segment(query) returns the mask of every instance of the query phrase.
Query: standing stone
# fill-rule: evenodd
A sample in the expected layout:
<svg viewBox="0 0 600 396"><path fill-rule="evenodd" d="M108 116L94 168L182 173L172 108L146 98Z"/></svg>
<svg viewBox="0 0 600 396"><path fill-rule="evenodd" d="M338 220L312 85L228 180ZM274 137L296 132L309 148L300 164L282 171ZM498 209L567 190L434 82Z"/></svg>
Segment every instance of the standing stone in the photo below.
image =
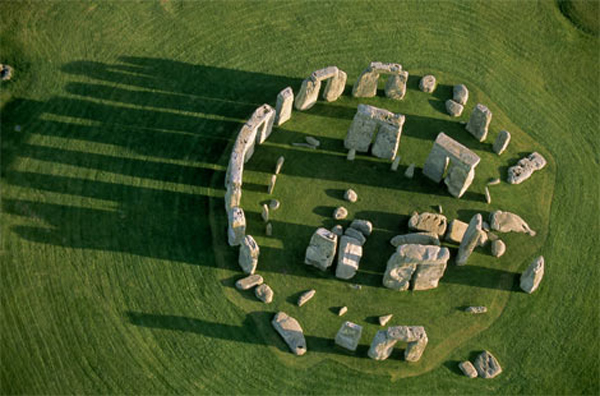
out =
<svg viewBox="0 0 600 396"><path fill-rule="evenodd" d="M279 333L293 353L299 356L304 355L307 350L306 341L301 327L297 320L289 316L285 312L279 311L274 317L271 323L275 330Z"/></svg>
<svg viewBox="0 0 600 396"><path fill-rule="evenodd" d="M267 223L265 227L265 232L266 236L272 236L272 223Z"/></svg>
<svg viewBox="0 0 600 396"><path fill-rule="evenodd" d="M308 144L316 148L320 146L320 142L319 140L315 138L310 136L306 136L305 139Z"/></svg>
<svg viewBox="0 0 600 396"><path fill-rule="evenodd" d="M487 313L487 307L483 306L470 306L465 309L465 312L475 314Z"/></svg>
<svg viewBox="0 0 600 396"><path fill-rule="evenodd" d="M485 232L486 230L486 233L490 231L491 229L489 223L485 222L484 220L482 224L482 228Z"/></svg>
<svg viewBox="0 0 600 396"><path fill-rule="evenodd" d="M500 210L498 210L491 213L490 216L489 221L491 229L503 233L512 232L525 233L531 236L535 236L536 232L532 230L524 220L516 214L508 212L504 212Z"/></svg>
<svg viewBox="0 0 600 396"><path fill-rule="evenodd" d="M357 240L362 247L366 242L366 238L361 232L354 228L350 227L346 229L345 234Z"/></svg>
<svg viewBox="0 0 600 396"><path fill-rule="evenodd" d="M283 90L277 95L276 106L276 114L275 125L280 126L291 118L292 107L294 100L294 96L293 91L291 87L288 87Z"/></svg>
<svg viewBox="0 0 600 396"><path fill-rule="evenodd" d="M356 154L356 150L354 149L350 149L348 152L347 156L347 160L349 161L353 161L355 158Z"/></svg>
<svg viewBox="0 0 600 396"><path fill-rule="evenodd" d="M493 178L489 180L487 184L489 186L497 185L501 183L501 180L498 178Z"/></svg>
<svg viewBox="0 0 600 396"><path fill-rule="evenodd" d="M396 157L401 137L402 130L405 120L405 116L401 114L395 114L387 110L364 104L359 104L355 115L344 140L344 147L349 150L354 149L359 152L368 152L372 143L371 153L375 156L379 158L391 160Z"/></svg>
<svg viewBox="0 0 600 396"><path fill-rule="evenodd" d="M316 293L316 290L312 289L301 294L298 299L297 304L300 307L313 298Z"/></svg>
<svg viewBox="0 0 600 396"><path fill-rule="evenodd" d="M432 75L426 75L421 78L419 85L419 89L424 92L429 93L435 92L434 91L436 87L436 78Z"/></svg>
<svg viewBox="0 0 600 396"><path fill-rule="evenodd" d="M488 205L491 204L491 195L488 187L486 185L485 190L485 196L486 202Z"/></svg>
<svg viewBox="0 0 600 396"><path fill-rule="evenodd" d="M398 169L401 158L401 156L397 155L394 159L391 166L391 170L395 172Z"/></svg>
<svg viewBox="0 0 600 396"><path fill-rule="evenodd" d="M536 258L521 276L520 281L520 285L521 289L527 293L531 294L538 288L541 281L544 275L544 266L545 264L543 256L540 256Z"/></svg>
<svg viewBox="0 0 600 396"><path fill-rule="evenodd" d="M469 132L481 142L482 142L486 139L488 132L488 128L492 118L492 114L490 110L485 106L481 104L477 104L472 113L468 122L466 126L467 131Z"/></svg>
<svg viewBox="0 0 600 396"><path fill-rule="evenodd" d="M339 224L335 226L330 230L339 237L343 235L344 234L343 227Z"/></svg>
<svg viewBox="0 0 600 396"><path fill-rule="evenodd" d="M385 93L388 98L396 100L402 100L406 93L406 86L408 81L409 73L406 71L402 71L397 75L390 75L387 80L385 86Z"/></svg>
<svg viewBox="0 0 600 396"><path fill-rule="evenodd" d="M269 203L269 209L274 211L278 209L280 206L280 202L276 199L271 199Z"/></svg>
<svg viewBox="0 0 600 396"><path fill-rule="evenodd" d="M340 246L338 256L338 261L335 276L340 279L350 279L355 276L359 266L362 255L362 247L359 241L349 236L345 235L340 238Z"/></svg>
<svg viewBox="0 0 600 396"><path fill-rule="evenodd" d="M362 334L362 326L359 325L352 322L346 321L342 325L336 335L335 340L335 344L340 346L351 351L356 351L359 342Z"/></svg>
<svg viewBox="0 0 600 396"><path fill-rule="evenodd" d="M305 258L305 264L314 266L324 271L332 265L336 251L338 238L336 234L324 228L319 228L312 236L308 247L307 248Z"/></svg>
<svg viewBox="0 0 600 396"><path fill-rule="evenodd" d="M246 226L246 222L244 212L242 208L238 207L234 207L229 211L228 216L228 242L230 246L237 246L241 244L243 239L245 235Z"/></svg>
<svg viewBox="0 0 600 396"><path fill-rule="evenodd" d="M267 304L271 303L273 301L274 293L273 291L267 284L263 283L255 288L255 296L261 301Z"/></svg>
<svg viewBox="0 0 600 396"><path fill-rule="evenodd" d="M475 368L471 362L469 361L464 361L460 363L459 362L459 367L463 374L469 378L475 378L479 375L478 374Z"/></svg>
<svg viewBox="0 0 600 396"><path fill-rule="evenodd" d="M475 359L474 366L478 373L481 378L490 379L495 377L501 373L502 369L499 363L495 357L488 351L484 351Z"/></svg>
<svg viewBox="0 0 600 396"><path fill-rule="evenodd" d="M439 279L443 276L450 254L448 248L429 245L406 244L398 247L395 253L389 258L383 280L383 285L388 288L401 291L409 289L411 282L414 290L426 290L434 288L438 286Z"/></svg>
<svg viewBox="0 0 600 396"><path fill-rule="evenodd" d="M358 219L354 219L350 225L350 227L355 229L359 231L366 237L370 236L373 230L373 225L370 221L366 220Z"/></svg>
<svg viewBox="0 0 600 396"><path fill-rule="evenodd" d="M346 306L344 306L340 308L338 312L338 316L340 317L344 315L348 312L348 307Z"/></svg>
<svg viewBox="0 0 600 396"><path fill-rule="evenodd" d="M502 256L505 252L506 250L506 246L505 244L502 240L498 239L491 242L491 252L492 256L498 258Z"/></svg>
<svg viewBox="0 0 600 396"><path fill-rule="evenodd" d="M235 285L238 290L247 290L251 288L262 284L264 281L262 276L257 274L253 274L246 277L242 278L237 281L236 281Z"/></svg>
<svg viewBox="0 0 600 396"><path fill-rule="evenodd" d="M535 171L543 169L546 166L547 162L541 154L534 152L528 156L518 161L517 165L509 167L507 181L511 184L519 184L528 179Z"/></svg>
<svg viewBox="0 0 600 396"><path fill-rule="evenodd" d="M269 208L267 204L263 204L262 207L261 217L266 224L269 220Z"/></svg>
<svg viewBox="0 0 600 396"><path fill-rule="evenodd" d="M392 319L393 315L394 314L389 314L381 316L378 319L380 326L384 326Z"/></svg>
<svg viewBox="0 0 600 396"><path fill-rule="evenodd" d="M465 265L468 259L472 253L474 249L478 246L483 236L484 232L482 229L482 216L478 213L472 217L472 218L460 244L458 252L456 259L456 264L460 266Z"/></svg>
<svg viewBox="0 0 600 396"><path fill-rule="evenodd" d="M449 115L453 117L459 117L462 113L464 109L464 106L451 99L448 99L445 103L446 110Z"/></svg>
<svg viewBox="0 0 600 396"><path fill-rule="evenodd" d="M275 171L275 175L278 175L281 171L283 165L285 161L285 158L282 156L280 156L277 161Z"/></svg>
<svg viewBox="0 0 600 396"><path fill-rule="evenodd" d="M344 199L349 202L353 203L356 202L358 197L356 192L352 189L348 189L345 193L344 195Z"/></svg>
<svg viewBox="0 0 600 396"><path fill-rule="evenodd" d="M240 186L235 185L231 184L227 186L225 195L224 200L225 198L225 207L227 212L228 212L235 207L239 207L241 203L242 190Z"/></svg>
<svg viewBox="0 0 600 396"><path fill-rule="evenodd" d="M412 162L406 170L404 174L405 177L411 179L414 177L415 166L414 162L413 164Z"/></svg>
<svg viewBox="0 0 600 396"><path fill-rule="evenodd" d="M438 213L443 214L443 210L442 205L438 205L437 208L438 209Z"/></svg>
<svg viewBox="0 0 600 396"><path fill-rule="evenodd" d="M406 244L432 245L440 246L439 236L435 233L427 232L419 232L417 233L413 233L401 235L397 235L390 240L391 245L395 247Z"/></svg>
<svg viewBox="0 0 600 396"><path fill-rule="evenodd" d="M458 103L464 106L467 102L469 97L469 92L466 86L462 84L458 85L453 86L453 100Z"/></svg>
<svg viewBox="0 0 600 396"><path fill-rule="evenodd" d="M408 225L409 229L417 231L429 232L434 233L440 236L444 235L447 227L447 221L446 217L440 214L437 214L426 212L419 214L417 212L413 212L409 220Z"/></svg>
<svg viewBox="0 0 600 396"><path fill-rule="evenodd" d="M277 175L272 175L270 179L270 180L268 188L268 193L269 195L272 194L277 180Z"/></svg>
<svg viewBox="0 0 600 396"><path fill-rule="evenodd" d="M498 135L493 145L493 150L496 154L501 155L509 145L511 139L511 135L508 131L504 130L502 130Z"/></svg>
<svg viewBox="0 0 600 396"><path fill-rule="evenodd" d="M246 235L240 247L238 263L245 274L254 274L256 269L260 252L259 246L251 235Z"/></svg>
<svg viewBox="0 0 600 396"><path fill-rule="evenodd" d="M448 226L448 230L445 236L446 241L460 244L466 231L468 227L468 224L464 222L457 219L453 219Z"/></svg>
<svg viewBox="0 0 600 396"><path fill-rule="evenodd" d="M348 216L348 212L347 209L342 206L336 208L333 214L333 218L336 220L343 220Z"/></svg>

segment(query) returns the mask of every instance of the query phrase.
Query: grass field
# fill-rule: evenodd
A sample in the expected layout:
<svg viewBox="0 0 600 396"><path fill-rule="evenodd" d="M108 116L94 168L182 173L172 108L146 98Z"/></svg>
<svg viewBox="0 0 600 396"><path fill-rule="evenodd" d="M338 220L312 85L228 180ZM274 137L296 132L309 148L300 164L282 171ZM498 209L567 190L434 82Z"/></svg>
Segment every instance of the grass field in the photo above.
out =
<svg viewBox="0 0 600 396"><path fill-rule="evenodd" d="M600 391L598 281L599 106L598 35L579 27L558 2L238 2L8 2L0 9L0 61L15 67L14 79L0 86L2 157L2 241L0 339L1 393L409 393L596 394ZM262 103L274 104L276 94L289 84L296 92L303 78L315 69L334 64L348 73L350 85L371 60L400 62L412 77L406 99L396 104L381 97L359 101L346 95L333 104L320 103L308 112L297 112L257 152L247 167L243 205L262 251L259 270L277 292L273 306L263 305L231 287L238 275L235 250L224 244L223 181L228 151L243 121ZM450 267L437 290L420 293L393 293L378 286L385 261L392 251L387 241L412 210L429 210L440 202L448 216L468 220L473 212L505 208L521 214L540 234L534 238L518 235L505 236L509 252L498 261L479 250L466 268ZM418 175L412 182L388 171L389 165L367 156L347 163L340 142L359 102L381 106L408 115L400 150L402 170L413 161L420 167L433 137L442 129L479 152L483 159L470 192L459 202ZM356 282L364 285L361 296L333 277L307 268L300 261L309 236L319 224L332 225L330 214L346 187L355 187L360 198L350 214L372 218L376 227ZM395 309L398 324L426 324L432 341L421 362L412 366L395 358L382 363L335 349L330 342L341 321L329 308L348 304L347 319L365 325L362 353L377 329L370 317ZM462 120L479 99L494 111L491 138L503 127L514 133L510 151L497 158L439 110L453 83L464 82L473 93ZM483 184L523 153L538 150L551 161L548 167L521 186L502 185L492 190L494 202L488 207L482 199ZM309 353L301 359L290 355L267 321L278 307L299 318L307 331ZM275 190L283 205L274 215L274 238L265 238L258 213L276 157L286 155L284 170ZM493 351L505 371L494 380L467 380L455 366L483 349ZM546 257L546 276L540 289L531 296L518 292L517 275L538 253ZM464 317L456 308L476 299L492 307L485 318ZM432 71L442 84L433 96L416 91L418 76ZM324 147L315 153L289 146L309 134L320 137ZM597 3L574 1L568 6L593 24ZM319 291L314 301L299 309L292 305L297 293L315 285Z"/></svg>

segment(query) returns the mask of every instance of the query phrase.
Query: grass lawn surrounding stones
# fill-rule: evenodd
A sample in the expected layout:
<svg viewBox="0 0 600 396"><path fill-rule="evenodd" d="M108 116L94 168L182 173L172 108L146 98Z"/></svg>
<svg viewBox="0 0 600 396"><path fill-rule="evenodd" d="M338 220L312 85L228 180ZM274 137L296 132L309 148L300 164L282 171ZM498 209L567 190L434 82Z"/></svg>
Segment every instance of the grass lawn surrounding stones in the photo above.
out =
<svg viewBox="0 0 600 396"><path fill-rule="evenodd" d="M0 385L3 393L449 393L597 394L599 390L598 307L599 116L598 35L578 27L557 2L265 2L6 2L0 9L0 62L14 66L12 81L0 84L1 134L2 249L0 271ZM393 251L388 239L404 231L411 211L433 211L441 203L446 216L468 221L473 214L502 209L520 214L539 235L501 234L508 252L498 260L479 248L465 267L457 268L452 260L437 290L398 293L381 287L382 270ZM251 233L262 248L257 270L276 293L272 305L259 303L250 291L241 293L232 286L242 274L237 265L237 250L226 245L223 182L231 143L243 123L261 103L275 104L277 92L289 85L297 92L302 80L314 70L333 64L348 73L348 88L338 101L297 112L258 149L245 170L243 204ZM304 250L317 226L333 227L332 209L343 204L354 218L367 218L375 224L356 278L346 282L303 264ZM402 158L398 173L390 172L388 163L363 154L348 163L342 141L359 102L407 115L399 151ZM470 190L459 200L421 175L420 169L436 135L442 131L474 150L482 159ZM402 345L383 363L366 358L366 350L378 327L375 316L394 312L391 325L424 325L431 341L420 362L411 365L401 360ZM405 100L397 102L385 98L355 99L349 96L352 84L370 61L398 62L411 74ZM490 177L505 177L506 167L533 150L544 154L549 164L523 184L491 186L492 205L485 204L484 185ZM308 353L294 357L270 325L271 316L280 308L300 321L307 337ZM494 353L504 372L493 380L467 379L457 365L484 350ZM273 194L282 207L272 214L273 237L266 237L260 215L269 179L280 154L287 158ZM480 101L494 112L488 141L479 143L459 124ZM546 258L546 276L532 296L518 291L518 275L539 254ZM343 319L365 326L358 350L354 355L332 345ZM455 83L465 83L471 94L463 116L454 120L444 113L444 103ZM512 132L511 145L499 158L490 147L501 128ZM434 73L440 85L432 95L417 90L419 76ZM318 137L323 145L316 151L290 146L308 136ZM569 8L589 18L597 4L573 1ZM315 288L318 294L300 309L293 304L300 292ZM465 305L487 305L488 313L474 317L458 310ZM357 190L359 201L351 204L341 199L347 187ZM403 178L404 169L413 162L418 167L413 180ZM350 309L342 319L335 314L343 304Z"/></svg>

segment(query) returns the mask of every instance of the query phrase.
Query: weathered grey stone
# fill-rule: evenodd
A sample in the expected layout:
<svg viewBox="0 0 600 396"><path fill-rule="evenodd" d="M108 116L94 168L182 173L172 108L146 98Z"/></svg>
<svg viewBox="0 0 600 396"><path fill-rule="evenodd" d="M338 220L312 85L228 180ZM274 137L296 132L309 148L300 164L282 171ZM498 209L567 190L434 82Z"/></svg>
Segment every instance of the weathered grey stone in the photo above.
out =
<svg viewBox="0 0 600 396"><path fill-rule="evenodd" d="M314 266L324 271L329 267L330 267L333 262L336 251L338 238L336 234L324 228L318 228L312 236L308 247L307 248L305 258L305 264Z"/></svg>
<svg viewBox="0 0 600 396"><path fill-rule="evenodd" d="M429 245L433 245L440 246L439 236L435 233L427 232L416 232L418 233L413 233L401 235L397 235L390 240L391 246L397 247L401 245L410 244Z"/></svg>
<svg viewBox="0 0 600 396"><path fill-rule="evenodd" d="M292 108L294 100L294 96L293 91L291 87L288 87L283 90L277 95L276 108L276 114L275 125L280 126L291 118Z"/></svg>
<svg viewBox="0 0 600 396"><path fill-rule="evenodd" d="M498 135L493 145L493 150L496 154L500 155L505 151L509 144L511 139L511 135L508 131L504 130L501 130Z"/></svg>
<svg viewBox="0 0 600 396"><path fill-rule="evenodd" d="M306 136L305 139L308 144L315 147L319 147L320 146L320 142L319 140L315 138L310 136Z"/></svg>
<svg viewBox="0 0 600 396"><path fill-rule="evenodd" d="M353 88L352 95L355 97L374 97L377 92L378 81L380 74L385 74L389 75L385 87L385 93L388 98L399 100L404 97L406 90L406 83L408 79L408 72L402 70L402 66L398 64L393 63L371 62L368 68L363 71L357 80Z"/></svg>
<svg viewBox="0 0 600 396"><path fill-rule="evenodd" d="M502 240L498 239L491 242L491 252L492 256L499 258L500 257L504 254L506 250L506 246L504 242Z"/></svg>
<svg viewBox="0 0 600 396"><path fill-rule="evenodd" d="M347 156L347 160L352 161L355 159L356 154L356 150L354 149L350 149L348 152Z"/></svg>
<svg viewBox="0 0 600 396"><path fill-rule="evenodd" d="M497 185L501 183L501 180L498 178L493 178L489 180L487 184L488 186Z"/></svg>
<svg viewBox="0 0 600 396"><path fill-rule="evenodd" d="M362 286L358 284L351 284L348 286L354 290L361 290L362 288Z"/></svg>
<svg viewBox="0 0 600 396"><path fill-rule="evenodd" d="M490 379L495 377L501 373L502 369L499 363L495 357L488 351L484 351L476 358L474 362L474 366L478 373L481 378Z"/></svg>
<svg viewBox="0 0 600 396"><path fill-rule="evenodd" d="M485 246L488 242L489 241L488 234L484 229L484 222L482 222L482 231L480 235L479 241L477 245L477 247L481 247Z"/></svg>
<svg viewBox="0 0 600 396"><path fill-rule="evenodd" d="M226 191L224 199L225 199L225 207L228 214L234 207L239 207L241 203L242 190L241 187L233 185L228 185Z"/></svg>
<svg viewBox="0 0 600 396"><path fill-rule="evenodd" d="M298 299L297 304L300 307L304 305L306 303L311 299L313 298L316 293L316 290L312 289L301 294Z"/></svg>
<svg viewBox="0 0 600 396"><path fill-rule="evenodd" d="M346 208L342 206L340 206L334 210L333 217L334 219L339 220L343 220L348 216L348 212Z"/></svg>
<svg viewBox="0 0 600 396"><path fill-rule="evenodd" d="M393 75L389 76L386 82L385 87L385 93L388 98L396 100L402 100L406 93L406 86L408 81L409 73L406 71L402 71L397 75Z"/></svg>
<svg viewBox="0 0 600 396"><path fill-rule="evenodd" d="M437 205L438 213L443 214L443 210L442 205Z"/></svg>
<svg viewBox="0 0 600 396"><path fill-rule="evenodd" d="M331 102L337 100L342 94L345 88L346 83L347 79L347 75L343 70L338 70L338 76L334 77L327 80L326 85L323 91L323 97L327 102Z"/></svg>
<svg viewBox="0 0 600 396"><path fill-rule="evenodd" d="M488 231L490 230L485 230L487 231L488 239L492 242L499 239L499 237L495 234ZM484 221L484 228L486 223Z"/></svg>
<svg viewBox="0 0 600 396"><path fill-rule="evenodd" d="M408 343L404 356L406 361L415 362L420 359L425 349L428 342L428 338L424 328L421 326L394 326L384 330L377 331L367 355L374 360L385 360L391 355L394 345L399 341Z"/></svg>
<svg viewBox="0 0 600 396"><path fill-rule="evenodd" d="M482 104L477 104L473 110L471 114L470 118L466 126L467 131L475 137L482 143L486 138L488 133L488 128L492 118L492 113L487 107Z"/></svg>
<svg viewBox="0 0 600 396"><path fill-rule="evenodd" d="M488 187L486 185L485 190L485 196L486 202L488 205L491 204L491 195Z"/></svg>
<svg viewBox="0 0 600 396"><path fill-rule="evenodd" d="M464 109L464 106L451 99L448 99L445 103L446 110L449 115L453 117L459 117L462 113Z"/></svg>
<svg viewBox="0 0 600 396"><path fill-rule="evenodd" d="M397 155L393 161L391 166L391 170L393 171L397 171L401 158L401 156Z"/></svg>
<svg viewBox="0 0 600 396"><path fill-rule="evenodd" d="M460 266L465 264L475 248L478 246L485 233L482 230L482 217L479 213L473 216L461 241L456 259L456 264Z"/></svg>
<svg viewBox="0 0 600 396"><path fill-rule="evenodd" d="M338 312L338 316L340 316L340 317L344 315L348 312L348 308L347 306L343 306L342 308L341 306Z"/></svg>
<svg viewBox="0 0 600 396"><path fill-rule="evenodd" d="M453 100L458 103L464 106L467 102L469 97L469 92L466 86L462 84L458 85L453 86Z"/></svg>
<svg viewBox="0 0 600 396"><path fill-rule="evenodd" d="M321 81L328 80L323 92L323 98L327 101L335 101L343 92L347 78L346 73L333 66L315 71L307 78L303 82L299 92L295 99L294 104L297 110L308 110L316 103L321 85Z"/></svg>
<svg viewBox="0 0 600 396"><path fill-rule="evenodd" d="M415 164L413 163L412 162L406 170L404 174L405 177L411 179L414 177L415 168Z"/></svg>
<svg viewBox="0 0 600 396"><path fill-rule="evenodd" d="M466 223L457 219L453 219L449 224L447 234L446 232L445 238L447 241L460 244L466 231L468 227L468 223Z"/></svg>
<svg viewBox="0 0 600 396"><path fill-rule="evenodd" d="M267 304L271 303L273 301L274 293L270 286L266 285L268 284L263 283L255 288L254 290L255 292L255 296L261 301Z"/></svg>
<svg viewBox="0 0 600 396"><path fill-rule="evenodd" d="M359 325L352 322L346 321L342 325L335 337L335 344L340 346L351 351L356 351L362 334L362 326Z"/></svg>
<svg viewBox="0 0 600 396"><path fill-rule="evenodd" d="M338 256L338 260L335 277L342 279L350 279L355 276L359 266L362 255L362 247L359 241L349 236L345 235L340 238L340 246Z"/></svg>
<svg viewBox="0 0 600 396"><path fill-rule="evenodd" d="M392 319L393 315L394 314L388 314L386 315L380 316L378 319L380 325L383 326L384 326Z"/></svg>
<svg viewBox="0 0 600 396"><path fill-rule="evenodd" d="M447 175L444 180L449 192L455 197L460 198L466 191L474 179L475 173L474 169L480 163L480 157L466 147L446 135L442 132L437 137L423 167L423 174L438 184L444 177L444 175L447 171Z"/></svg>
<svg viewBox="0 0 600 396"><path fill-rule="evenodd" d="M254 274L256 269L260 252L259 246L251 235L246 235L243 240L240 246L239 256L238 261L239 265L245 274Z"/></svg>
<svg viewBox="0 0 600 396"><path fill-rule="evenodd" d="M487 307L483 306L470 306L465 309L465 312L475 314L487 313Z"/></svg>
<svg viewBox="0 0 600 396"><path fill-rule="evenodd" d="M424 92L429 93L433 93L436 88L436 78L432 75L426 75L421 78L419 85L419 89Z"/></svg>
<svg viewBox="0 0 600 396"><path fill-rule="evenodd" d="M536 234L522 218L517 215L513 213L498 210L491 213L490 216L489 221L491 229L503 233L512 232L525 233L531 236L535 236Z"/></svg>
<svg viewBox="0 0 600 396"><path fill-rule="evenodd" d="M282 156L280 156L277 161L275 170L275 174L278 175L281 171L282 168L285 161L285 158Z"/></svg>
<svg viewBox="0 0 600 396"><path fill-rule="evenodd" d="M262 284L264 281L262 276L257 274L253 274L246 277L242 278L237 281L236 281L235 285L238 290L247 290L251 288Z"/></svg>
<svg viewBox="0 0 600 396"><path fill-rule="evenodd" d="M276 199L271 199L269 202L269 209L274 211L278 209L280 206L280 201L279 201Z"/></svg>
<svg viewBox="0 0 600 396"><path fill-rule="evenodd" d="M272 223L267 223L265 227L265 232L266 236L272 236Z"/></svg>
<svg viewBox="0 0 600 396"><path fill-rule="evenodd" d="M353 203L357 201L358 197L356 192L352 189L348 189L345 193L344 195L344 199L349 202L351 202Z"/></svg>
<svg viewBox="0 0 600 396"><path fill-rule="evenodd" d="M269 220L269 208L267 204L263 204L262 207L261 216L264 222L267 223Z"/></svg>
<svg viewBox="0 0 600 396"><path fill-rule="evenodd" d="M268 193L269 195L273 193L277 179L277 175L273 174L275 175L271 175L271 176L268 187Z"/></svg>
<svg viewBox="0 0 600 396"><path fill-rule="evenodd" d="M366 241L366 237L359 231L354 228L350 227L346 229L345 234L346 235L357 240L362 247Z"/></svg>
<svg viewBox="0 0 600 396"><path fill-rule="evenodd" d="M242 208L238 207L234 207L229 211L228 216L228 242L230 246L237 246L241 244L243 239L245 235L246 227L246 222L244 212Z"/></svg>
<svg viewBox="0 0 600 396"><path fill-rule="evenodd" d="M13 73L13 69L10 65L4 64L0 64L0 79L3 81L9 81L12 77Z"/></svg>
<svg viewBox="0 0 600 396"><path fill-rule="evenodd" d="M547 162L543 156L537 152L533 152L528 156L518 161L517 165L509 167L507 181L511 184L519 184L528 179L529 179L534 172L542 169L546 166Z"/></svg>
<svg viewBox="0 0 600 396"><path fill-rule="evenodd" d="M414 290L425 290L437 287L440 278L443 276L450 254L447 248L443 247L429 245L409 244L399 246L394 254L389 258L383 280L383 285L388 288L401 291L408 289L411 282Z"/></svg>
<svg viewBox="0 0 600 396"><path fill-rule="evenodd" d="M385 124L381 124L379 128L374 142L371 151L374 156L385 159L392 160L396 157L400 141L402 131L402 127L400 126Z"/></svg>
<svg viewBox="0 0 600 396"><path fill-rule="evenodd" d="M426 212L419 214L417 212L413 212L410 218L408 223L408 227L412 230L426 232L430 232L436 234L440 236L444 235L447 227L447 221L446 217L441 214L438 214Z"/></svg>
<svg viewBox="0 0 600 396"><path fill-rule="evenodd" d="M351 222L350 227L355 229L359 231L366 237L370 236L373 230L373 225L370 221L366 220L359 219L355 219Z"/></svg>
<svg viewBox="0 0 600 396"><path fill-rule="evenodd" d="M301 327L297 320L289 316L285 312L279 311L274 317L271 323L277 332L279 333L293 353L299 356L306 354L307 348L306 341Z"/></svg>
<svg viewBox="0 0 600 396"><path fill-rule="evenodd" d="M343 235L344 231L342 226L338 224L338 225L335 226L330 230L339 237Z"/></svg>
<svg viewBox="0 0 600 396"><path fill-rule="evenodd" d="M491 228L490 227L489 223L485 221L483 221L482 224L482 228L484 231L489 232Z"/></svg>
<svg viewBox="0 0 600 396"><path fill-rule="evenodd" d="M299 147L308 148L314 150L316 149L316 147L307 143L301 142L303 143L297 142L293 142L290 144L294 147Z"/></svg>
<svg viewBox="0 0 600 396"><path fill-rule="evenodd" d="M521 289L527 293L531 294L538 288L541 281L544 275L544 268L545 264L543 256L539 256L534 260L526 270L522 274L520 278L520 285Z"/></svg>
<svg viewBox="0 0 600 396"><path fill-rule="evenodd" d="M475 368L471 362L469 361L464 361L460 363L459 362L459 367L463 374L469 378L475 378L479 375L478 374Z"/></svg>

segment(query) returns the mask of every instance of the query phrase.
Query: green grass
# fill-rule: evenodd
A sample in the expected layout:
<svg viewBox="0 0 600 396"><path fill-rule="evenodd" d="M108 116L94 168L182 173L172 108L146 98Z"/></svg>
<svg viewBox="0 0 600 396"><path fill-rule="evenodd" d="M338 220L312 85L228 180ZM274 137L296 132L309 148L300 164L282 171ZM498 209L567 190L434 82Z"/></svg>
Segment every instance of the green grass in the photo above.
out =
<svg viewBox="0 0 600 396"><path fill-rule="evenodd" d="M597 394L599 390L598 341L598 112L598 37L575 28L554 2L338 2L331 4L291 2L64 2L8 2L1 7L0 57L15 68L14 79L0 87L2 142L2 239L0 343L2 393L450 393ZM239 275L234 249L223 246L223 182L227 151L242 122L262 103L274 103L277 92L290 84L296 92L302 79L317 68L334 64L348 73L350 85L370 60L399 62L414 76L433 71L445 85L463 81L473 92L469 107L479 99L493 110L492 137L503 127L514 133L509 152L497 159L438 110L445 86L431 97L410 89L404 102L392 103L382 98L362 101L408 114L401 149L403 167L412 161L421 166L429 139L443 129L485 156L467 199L455 200L418 175L411 183L388 171L388 165L365 156L350 164L344 160L340 141L359 101L347 97L293 116L257 153L249 164L243 204L263 251L259 266L277 294L274 306L262 305L230 286ZM412 209L425 210L440 202L450 217L469 218L470 211L490 211L481 198L483 182L522 153L538 149L551 160L550 166L519 187L504 184L492 190L495 208L507 205L542 233L534 238L506 235L508 253L498 261L479 251L465 269L451 267L438 290L419 293L394 293L375 285L391 251L386 241ZM329 218L330 209L340 202L338 191L354 185L361 199L350 213L372 217L378 230L365 246L363 301L342 282L305 267L300 259L311 232ZM431 343L421 362L412 367L397 359L379 363L332 348L330 340L340 324L329 307L349 304L347 318L365 325L364 346L377 328L366 320L379 298L402 319L429 322ZM276 306L299 318L307 330L309 353L301 359L289 354L267 321ZM274 216L275 238L266 240L257 213L274 160L282 153L288 158L275 191L283 206ZM468 380L457 373L456 364L484 348L495 353L505 372L492 381ZM534 296L516 292L515 275L537 253L546 256L546 278ZM471 295L490 303L491 313L480 320L461 316L457 310ZM307 134L322 137L324 150L306 153L288 145ZM316 299L298 310L289 299L311 285L319 285ZM415 308L430 309L425 320ZM310 191L292 200L298 190Z"/></svg>

